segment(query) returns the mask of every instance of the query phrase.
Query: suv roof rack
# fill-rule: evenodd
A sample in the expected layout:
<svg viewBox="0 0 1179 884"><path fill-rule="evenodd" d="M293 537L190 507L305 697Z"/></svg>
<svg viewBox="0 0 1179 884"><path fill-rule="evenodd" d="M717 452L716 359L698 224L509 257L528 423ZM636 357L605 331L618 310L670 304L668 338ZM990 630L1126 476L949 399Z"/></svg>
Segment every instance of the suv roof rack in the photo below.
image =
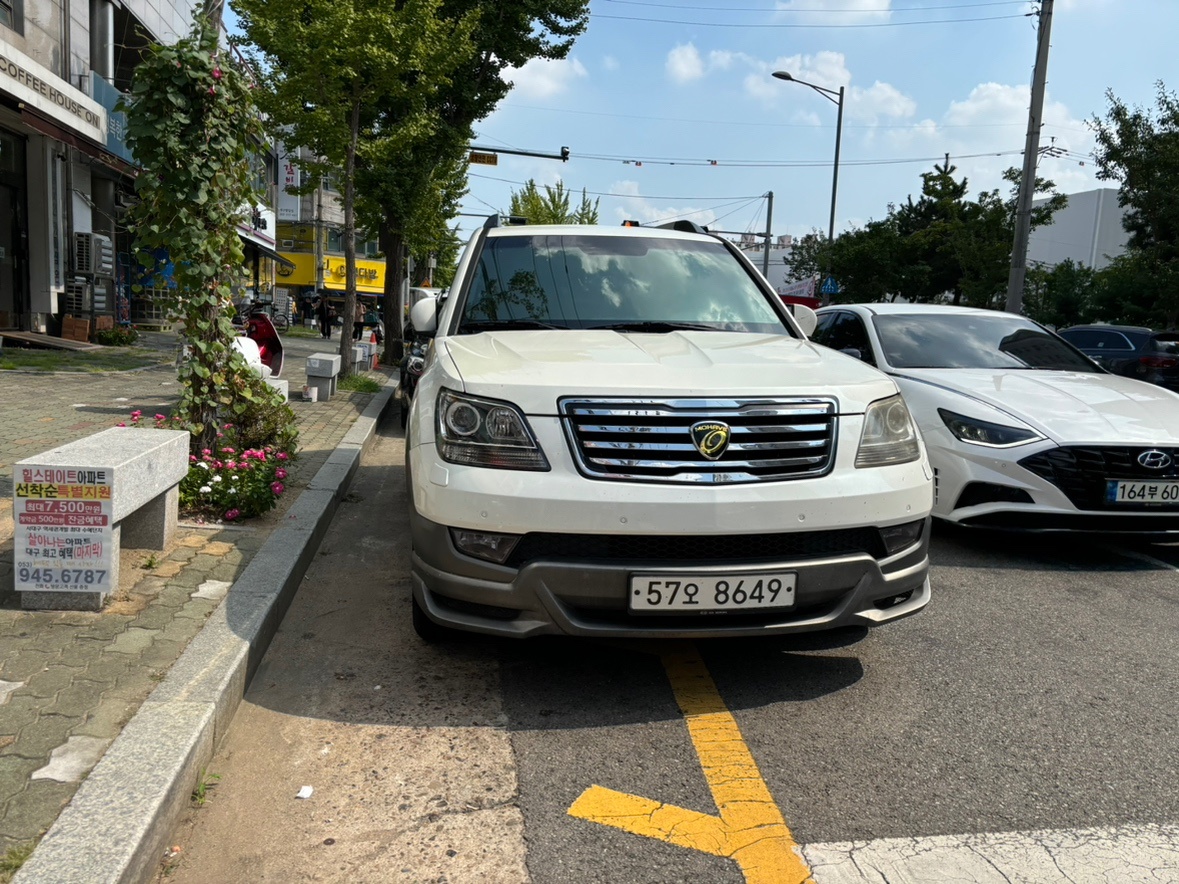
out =
<svg viewBox="0 0 1179 884"><path fill-rule="evenodd" d="M504 226L513 226L526 225L529 223L527 218L523 216L513 215L504 215L496 214L488 217L483 226L485 228L492 228Z"/></svg>
<svg viewBox="0 0 1179 884"><path fill-rule="evenodd" d="M709 232L708 228L691 221L682 219L675 221L655 225L655 227L663 229L670 229L683 232L689 232L705 234Z"/></svg>

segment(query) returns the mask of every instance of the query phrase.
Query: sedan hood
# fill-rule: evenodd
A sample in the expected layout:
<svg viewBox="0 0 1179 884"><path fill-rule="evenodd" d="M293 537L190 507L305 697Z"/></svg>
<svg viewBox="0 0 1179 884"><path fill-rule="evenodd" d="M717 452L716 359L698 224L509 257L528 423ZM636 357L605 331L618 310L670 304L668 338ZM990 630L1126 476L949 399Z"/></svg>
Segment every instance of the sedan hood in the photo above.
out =
<svg viewBox="0 0 1179 884"><path fill-rule="evenodd" d="M1032 370L926 369L895 372L903 392L908 383L920 383L985 403L1017 418L1058 442L1108 444L1179 444L1179 396L1155 385L1108 374ZM945 407L963 412L967 405L947 397Z"/></svg>
<svg viewBox="0 0 1179 884"><path fill-rule="evenodd" d="M777 335L719 332L624 333L607 330L522 330L447 337L439 341L439 360L448 360L467 392L510 400L531 414L556 414L557 400L563 397L658 397L727 398L801 396L836 396L841 413L861 413L870 402L894 394L895 386L886 376L857 360L798 339Z"/></svg>

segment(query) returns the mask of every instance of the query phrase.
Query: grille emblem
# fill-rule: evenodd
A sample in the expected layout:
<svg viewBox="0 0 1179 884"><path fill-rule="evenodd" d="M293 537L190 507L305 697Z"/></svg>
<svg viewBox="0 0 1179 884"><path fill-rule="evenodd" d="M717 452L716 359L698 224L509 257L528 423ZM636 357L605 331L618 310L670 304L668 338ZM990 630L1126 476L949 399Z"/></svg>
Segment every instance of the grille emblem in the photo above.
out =
<svg viewBox="0 0 1179 884"><path fill-rule="evenodd" d="M1137 461L1142 467L1156 470L1165 468L1171 465L1172 461L1172 457L1168 453L1155 449L1151 449L1138 454Z"/></svg>
<svg viewBox="0 0 1179 884"><path fill-rule="evenodd" d="M698 452L706 458L714 461L720 458L729 445L731 430L729 426L723 422L703 421L692 425L690 429L691 439Z"/></svg>

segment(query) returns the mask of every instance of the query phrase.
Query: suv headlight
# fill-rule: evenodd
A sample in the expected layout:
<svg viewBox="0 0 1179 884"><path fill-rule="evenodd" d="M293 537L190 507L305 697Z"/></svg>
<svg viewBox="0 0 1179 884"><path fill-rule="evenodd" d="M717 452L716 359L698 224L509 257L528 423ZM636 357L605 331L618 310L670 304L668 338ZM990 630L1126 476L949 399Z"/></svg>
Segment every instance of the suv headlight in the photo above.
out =
<svg viewBox="0 0 1179 884"><path fill-rule="evenodd" d="M548 471L550 467L521 412L510 403L471 396L443 389L439 392L436 411L437 417L436 447L441 458L447 462L491 468Z"/></svg>
<svg viewBox="0 0 1179 884"><path fill-rule="evenodd" d="M959 440L968 443L992 447L1010 447L1029 443L1043 438L1040 434L1030 428L1003 425L955 413L939 407L938 413L949 430Z"/></svg>
<svg viewBox="0 0 1179 884"><path fill-rule="evenodd" d="M861 468L907 463L920 458L920 448L915 427L904 400L898 394L888 398L871 403L865 411L863 429L854 465Z"/></svg>

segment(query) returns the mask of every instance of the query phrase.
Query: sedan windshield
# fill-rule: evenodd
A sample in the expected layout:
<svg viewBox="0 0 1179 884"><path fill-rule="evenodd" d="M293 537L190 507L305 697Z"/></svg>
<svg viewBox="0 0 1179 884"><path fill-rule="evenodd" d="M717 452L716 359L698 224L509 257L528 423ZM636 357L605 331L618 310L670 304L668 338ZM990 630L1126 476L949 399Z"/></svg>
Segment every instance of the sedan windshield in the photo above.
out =
<svg viewBox="0 0 1179 884"><path fill-rule="evenodd" d="M992 315L947 313L943 315L928 313L876 315L873 320L887 363L896 368L1031 369L1102 373L1101 369L1088 358L1055 335L1019 316L997 312Z"/></svg>
<svg viewBox="0 0 1179 884"><path fill-rule="evenodd" d="M458 333L513 329L609 329L622 332L664 333L687 330L794 334L762 290L734 255L721 242L601 234L597 235L522 235L489 238L482 250L461 314Z"/></svg>

